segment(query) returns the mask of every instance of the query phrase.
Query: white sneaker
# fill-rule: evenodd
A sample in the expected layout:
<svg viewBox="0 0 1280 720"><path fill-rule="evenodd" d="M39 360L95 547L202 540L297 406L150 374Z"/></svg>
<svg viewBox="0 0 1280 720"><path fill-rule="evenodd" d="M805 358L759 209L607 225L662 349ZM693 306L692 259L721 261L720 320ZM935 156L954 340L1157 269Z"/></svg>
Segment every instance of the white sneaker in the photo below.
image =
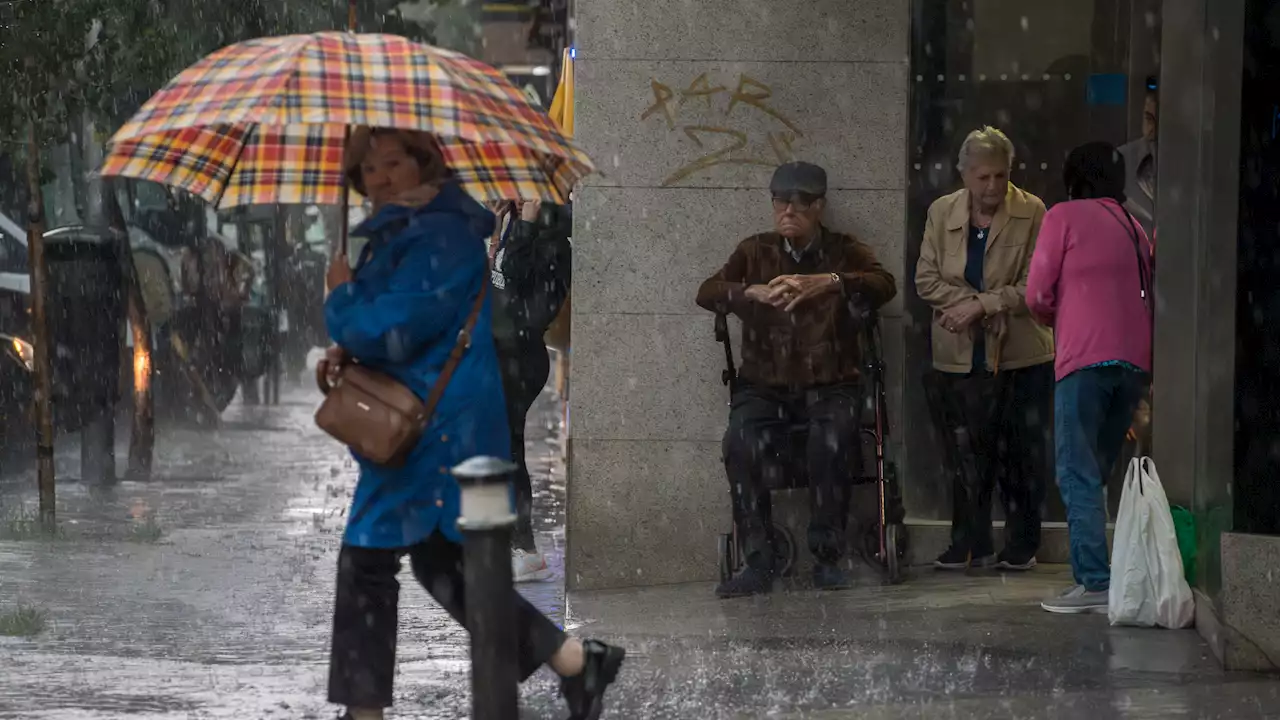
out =
<svg viewBox="0 0 1280 720"><path fill-rule="evenodd" d="M549 567L544 554L540 552L517 549L513 551L512 563L513 580L515 583L542 582L553 579L553 572Z"/></svg>

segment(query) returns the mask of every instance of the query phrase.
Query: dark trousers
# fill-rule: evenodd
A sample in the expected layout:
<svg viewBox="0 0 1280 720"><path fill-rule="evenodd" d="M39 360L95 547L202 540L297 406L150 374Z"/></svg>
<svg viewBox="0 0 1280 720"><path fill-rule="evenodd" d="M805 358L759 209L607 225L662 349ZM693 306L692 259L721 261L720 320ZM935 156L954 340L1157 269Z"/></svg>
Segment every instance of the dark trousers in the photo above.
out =
<svg viewBox="0 0 1280 720"><path fill-rule="evenodd" d="M843 556L852 475L859 469L861 393L857 383L796 390L761 387L743 383L734 391L723 451L732 500L735 523L741 533L747 565L770 572L773 568L771 505L769 488L780 483L792 462L807 463L811 512L807 544L818 562L835 563ZM808 430L803 459L791 457L791 428L804 424Z"/></svg>
<svg viewBox="0 0 1280 720"><path fill-rule="evenodd" d="M517 523L512 536L513 548L532 551L536 549L532 520L532 480L526 463L525 430L528 413L547 383L550 372L550 362L546 347L540 342L532 342L523 347L511 348L499 347L500 363L509 427L512 458L517 467L512 479L517 509Z"/></svg>
<svg viewBox="0 0 1280 720"><path fill-rule="evenodd" d="M1147 390L1148 375L1117 366L1078 369L1057 383L1055 392L1057 481L1067 512L1070 546L1070 558L1075 581L1090 591L1105 591L1109 588L1110 572L1105 530L1107 514L1104 498L1105 481L1110 469L1115 465L1139 402Z"/></svg>
<svg viewBox="0 0 1280 720"><path fill-rule="evenodd" d="M328 688L328 702L353 707L373 709L391 707L395 666L399 583L397 577L403 556L408 555L415 578L456 621L466 628L463 547L435 533L426 541L405 549L375 549L344 545L340 551ZM513 589L512 600L518 623L518 661L522 679L527 678L558 651L567 636Z"/></svg>
<svg viewBox="0 0 1280 720"><path fill-rule="evenodd" d="M993 374L985 371L966 374L930 373L928 395L944 451L944 465L953 485L952 549L971 552L975 559L995 553L991 514L993 489L998 485L1006 519L1006 554L1031 558L1040 549L1042 526L1042 507L1047 482L1052 473L1053 391L1053 363L1047 363Z"/></svg>

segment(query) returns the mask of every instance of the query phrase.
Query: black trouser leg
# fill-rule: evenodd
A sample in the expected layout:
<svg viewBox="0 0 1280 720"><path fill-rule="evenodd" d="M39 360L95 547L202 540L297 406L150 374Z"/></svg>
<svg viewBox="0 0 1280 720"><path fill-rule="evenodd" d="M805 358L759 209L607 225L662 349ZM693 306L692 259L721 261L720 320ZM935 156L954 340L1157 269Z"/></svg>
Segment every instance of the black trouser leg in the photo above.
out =
<svg viewBox="0 0 1280 720"><path fill-rule="evenodd" d="M974 558L990 555L995 549L992 537L991 503L998 465L996 461L996 430L994 418L998 397L996 379L990 373L982 372L967 376L943 375L941 390L947 434L953 446L953 500L952 549L971 552Z"/></svg>
<svg viewBox="0 0 1280 720"><path fill-rule="evenodd" d="M384 708L392 705L395 664L398 596L399 584L396 578L402 554L408 553L415 578L456 621L466 628L463 547L435 533L431 538L408 549L374 549L343 546L340 554L328 693L328 702L358 708ZM518 630L518 662L521 680L526 679L557 652L568 636L512 588L512 605L516 611Z"/></svg>
<svg viewBox="0 0 1280 720"><path fill-rule="evenodd" d="M418 581L449 614L463 627L467 627L463 554L463 547L437 533L425 542L410 548L409 553L412 570ZM512 588L511 594L517 620L518 650L518 662L521 680L526 679L557 652L567 639L566 634Z"/></svg>
<svg viewBox="0 0 1280 720"><path fill-rule="evenodd" d="M767 388L758 388L743 384L733 395L727 430L723 442L723 453L732 500L734 520L741 538L747 565L760 570L773 571L774 556L771 538L771 505L767 482L783 472L776 455L779 448L787 441L788 409L780 394Z"/></svg>
<svg viewBox="0 0 1280 720"><path fill-rule="evenodd" d="M999 477L1006 520L1006 552L1015 557L1033 557L1040 547L1042 531L1042 508L1048 481L1053 475L1053 396L1054 386L1053 363L1047 363L1001 373L1001 403L997 417L1004 423L1001 430L1006 450Z"/></svg>
<svg viewBox="0 0 1280 720"><path fill-rule="evenodd" d="M328 687L328 702L353 707L375 709L391 706L395 663L399 582L396 577L400 567L400 550L362 548L344 545L340 550Z"/></svg>
<svg viewBox="0 0 1280 720"><path fill-rule="evenodd" d="M504 349L500 358L509 425L512 460L518 466L512 477L517 511L517 523L512 534L512 544L514 548L532 551L536 549L532 518L532 480L527 467L525 436L527 414L546 384L551 369L546 347L539 343L532 343L526 348Z"/></svg>
<svg viewBox="0 0 1280 720"><path fill-rule="evenodd" d="M808 540L810 550L819 563L837 563L843 555L848 516L851 475L860 466L861 394L858 385L849 384L814 389L805 393L805 408L809 429L806 452L809 470L811 513Z"/></svg>

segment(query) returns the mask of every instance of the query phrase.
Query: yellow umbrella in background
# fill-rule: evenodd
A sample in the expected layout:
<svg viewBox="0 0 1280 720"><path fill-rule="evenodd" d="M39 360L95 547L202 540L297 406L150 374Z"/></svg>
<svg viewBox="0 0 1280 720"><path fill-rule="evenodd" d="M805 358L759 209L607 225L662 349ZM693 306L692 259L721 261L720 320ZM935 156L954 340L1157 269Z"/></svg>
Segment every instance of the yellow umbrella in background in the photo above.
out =
<svg viewBox="0 0 1280 720"><path fill-rule="evenodd" d="M574 134L574 116L573 112L574 92L574 81L573 56L570 49L565 49L562 60L562 71L559 83L551 104L549 116L559 127L565 136L572 138Z"/></svg>
<svg viewBox="0 0 1280 720"><path fill-rule="evenodd" d="M564 418L567 427L567 400L568 354L570 343L571 311L571 292L556 318L548 329L544 336L545 343L556 351L555 378L555 386L560 397L566 400ZM561 76L548 115L560 129L564 136L571 139L574 134L574 82L573 53L567 47L563 54Z"/></svg>

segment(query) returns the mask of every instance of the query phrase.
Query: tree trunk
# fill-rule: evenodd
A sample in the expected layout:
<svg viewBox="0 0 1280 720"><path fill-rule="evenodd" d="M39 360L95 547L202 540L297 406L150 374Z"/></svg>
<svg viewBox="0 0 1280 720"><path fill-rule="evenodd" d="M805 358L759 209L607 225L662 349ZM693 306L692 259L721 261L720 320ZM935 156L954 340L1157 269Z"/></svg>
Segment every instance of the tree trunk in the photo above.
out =
<svg viewBox="0 0 1280 720"><path fill-rule="evenodd" d="M104 210L115 241L118 259L121 267L122 291L126 297L133 342L132 366L133 372L133 407L128 467L126 477L131 480L142 481L150 480L155 440L154 415L154 401L151 389L152 363L151 328L141 292L131 249L126 222L115 191L116 181L104 178L101 184Z"/></svg>
<svg viewBox="0 0 1280 720"><path fill-rule="evenodd" d="M28 246L31 281L31 316L34 353L35 392L34 396L37 436L37 463L40 515L43 526L50 531L55 527L56 505L54 463L54 435L52 397L51 339L47 313L48 275L45 261L43 237L45 229L44 201L40 180L40 152L34 118L29 123L28 133L27 178L30 196L28 211Z"/></svg>

